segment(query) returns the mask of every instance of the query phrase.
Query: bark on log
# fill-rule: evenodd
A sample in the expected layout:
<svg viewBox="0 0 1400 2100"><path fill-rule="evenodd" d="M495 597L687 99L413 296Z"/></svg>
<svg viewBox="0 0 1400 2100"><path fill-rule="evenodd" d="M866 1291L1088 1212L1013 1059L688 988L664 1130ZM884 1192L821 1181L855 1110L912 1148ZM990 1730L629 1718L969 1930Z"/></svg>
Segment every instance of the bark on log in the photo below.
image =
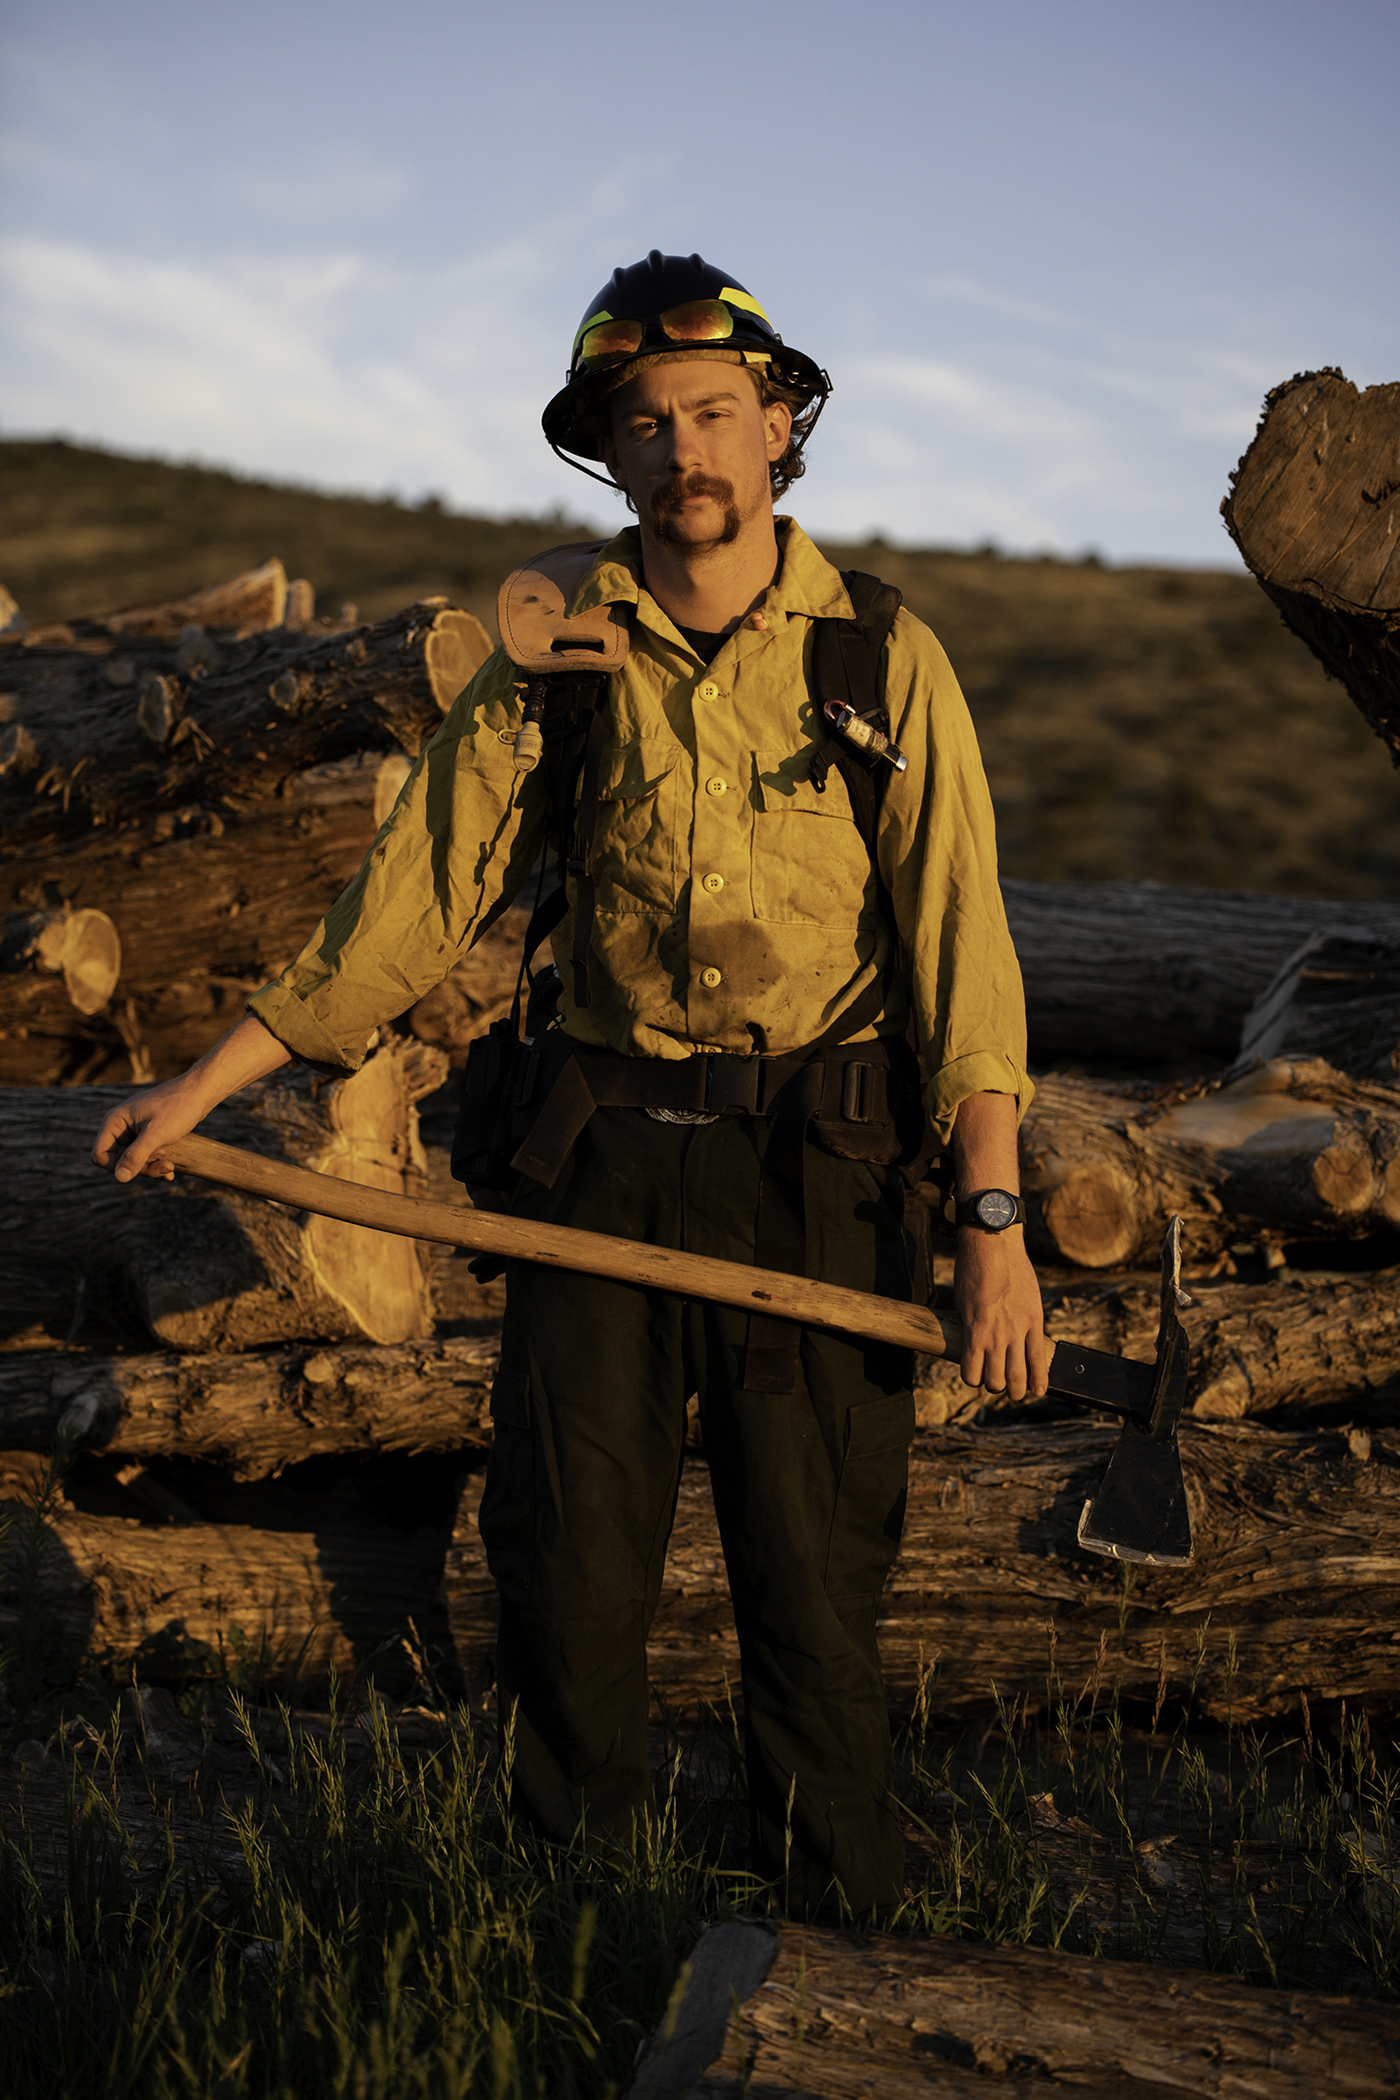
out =
<svg viewBox="0 0 1400 2100"><path fill-rule="evenodd" d="M491 650L490 638L475 616L431 598L376 624L326 635L278 628L239 639L173 645L166 637L78 635L78 647L57 648L0 639L0 670L8 695L7 721L27 729L37 757L24 772L13 763L0 782L0 822L7 852L100 825L130 823L135 814L231 797L235 807L274 794L282 781L310 767L366 749L399 747L413 756ZM64 824L43 803L62 798Z"/></svg>
<svg viewBox="0 0 1400 2100"><path fill-rule="evenodd" d="M288 1466L319 1456L443 1451L484 1461L490 1442L489 1393L499 1355L498 1341L490 1335L384 1345L304 1344L237 1356L162 1353L83 1357L44 1351L0 1354L0 1450L49 1452L57 1445L143 1459L170 1457L222 1466L239 1482L275 1477Z"/></svg>
<svg viewBox="0 0 1400 2100"><path fill-rule="evenodd" d="M1163 1680L1171 1697L1185 1697L1196 1677L1195 1705L1214 1717L1253 1721L1296 1711L1300 1700L1345 1697L1391 1711L1400 1701L1400 1651L1389 1638L1400 1596L1400 1434L1377 1430L1366 1445L1339 1433L1308 1435L1230 1424L1194 1424L1180 1439L1198 1557L1190 1571L1141 1573L1125 1592L1122 1571L1077 1547L1079 1511L1101 1478L1117 1430L1082 1421L921 1431L915 1441L903 1545L882 1606L880 1641L891 1704L909 1713L932 1669L932 1710L952 1715L991 1711L993 1689L1044 1707L1051 1678L1070 1699L1091 1682L1152 1703ZM653 1683L677 1714L720 1702L738 1685L738 1655L707 1475L689 1463L683 1477L661 1605L649 1648ZM475 1524L480 1477L467 1480L446 1573L449 1608L459 1658L485 1655L493 1639L495 1602ZM1238 1673L1231 1685L1226 1638L1236 1636ZM1196 1637L1208 1623L1202 1663Z"/></svg>
<svg viewBox="0 0 1400 2100"><path fill-rule="evenodd" d="M1400 1419L1400 1269L1309 1282L1296 1275L1278 1275L1268 1284L1193 1285L1193 1306L1185 1316L1191 1355L1187 1403L1189 1412L1205 1420L1267 1419L1270 1427L1391 1424ZM1128 1283L1092 1294L1074 1290L1047 1297L1046 1332L1052 1341L1074 1341L1102 1351L1151 1361L1160 1315L1160 1288L1155 1282ZM995 1415L1013 1427L1020 1405L996 1402L961 1383L955 1363L922 1361L915 1395L923 1426Z"/></svg>
<svg viewBox="0 0 1400 2100"><path fill-rule="evenodd" d="M0 1274L0 1334L67 1333L80 1278L90 1300L107 1293L129 1300L142 1327L173 1348L235 1350L292 1339L331 1340L354 1336L395 1343L429 1331L432 1314L418 1244L208 1188L143 1180L123 1187L91 1164L90 1151L101 1119L129 1090L116 1088L0 1089L0 1144L9 1160L3 1213L12 1245ZM441 1078L440 1053L396 1041L380 1050L352 1078L323 1080L297 1068L237 1093L201 1127L253 1151L396 1194L422 1192L427 1172L411 1102Z"/></svg>
<svg viewBox="0 0 1400 2100"><path fill-rule="evenodd" d="M1400 943L1382 940L1365 928L1339 923L1333 930L1311 934L1288 959L1244 1020L1238 1064L1282 1058L1320 1058L1351 1075L1395 1084L1400 1075Z"/></svg>
<svg viewBox="0 0 1400 2100"><path fill-rule="evenodd" d="M1198 1559L1190 1571L1146 1571L1125 1589L1122 1570L1076 1545L1080 1507L1099 1481L1117 1431L1082 1422L922 1431L916 1439L903 1547L884 1601L880 1637L891 1706L908 1713L922 1695L936 1714L971 1715L993 1710L993 1689L1036 1707L1094 1685L1153 1703L1161 1686L1214 1717L1256 1722L1339 1696L1381 1712L1400 1709L1400 1478L1400 1433L1374 1430L1366 1446L1342 1434L1282 1432L1231 1423L1195 1424L1181 1439ZM237 1522L152 1524L65 1512L47 1525L41 1593L53 1623L53 1652L73 1671L87 1654L150 1670L213 1668L234 1639L269 1657L272 1682L322 1683L330 1667L346 1674L415 1619L478 1693L489 1682L496 1601L475 1521L483 1476L474 1473L464 1483L455 1532L408 1533L320 1524L314 1534ZM738 1684L737 1648L708 1479L702 1465L686 1464L662 1599L649 1650L653 1684L676 1715L723 1700ZM19 1609L20 1559L11 1550L0 1578L0 1640Z"/></svg>
<svg viewBox="0 0 1400 2100"><path fill-rule="evenodd" d="M1296 376L1267 395L1259 429L1232 479L1221 513L1246 563L1287 622L1342 684L1400 765L1400 383L1359 390L1333 367Z"/></svg>
<svg viewBox="0 0 1400 2100"><path fill-rule="evenodd" d="M1052 1076L1042 1081L1021 1130L1020 1147L1030 1243L1040 1255L1091 1268L1109 1268L1152 1259L1172 1214L1182 1215L1187 1262L1195 1268L1245 1237L1267 1246L1298 1238L1364 1235L1400 1224L1400 1090L1350 1080L1319 1061L1273 1062L1228 1084L1188 1098L1144 1099L1082 1081Z"/></svg>
<svg viewBox="0 0 1400 2100"><path fill-rule="evenodd" d="M312 1456L440 1450L484 1456L490 1444L489 1389L497 1358L501 1286L462 1288L464 1261L437 1265L429 1280L437 1318L455 1317L472 1330L454 1337L389 1346L302 1344L245 1355L83 1354L48 1349L0 1353L0 1450L48 1452L56 1441L143 1459L167 1456L222 1465L241 1481L269 1477ZM1400 1416L1400 1270L1312 1285L1296 1280L1200 1290L1187 1322L1192 1346L1188 1410L1207 1420L1267 1419L1270 1427L1338 1425L1361 1450L1368 1425L1389 1426ZM1050 1337L1150 1361L1159 1317L1159 1289L1143 1282L1050 1305L1045 1326ZM963 1385L954 1363L923 1359L915 1392L919 1423L925 1428L994 1417L1013 1428L1021 1409Z"/></svg>
<svg viewBox="0 0 1400 2100"><path fill-rule="evenodd" d="M1265 2091L1275 2100L1378 2100L1395 2092L1400 2061L1400 2010L1312 1992L1269 1990L1198 1972L942 1938L905 1938L744 1921L709 1928L692 1953L681 2003L645 2045L627 2100L733 2100L747 2093L769 2100L900 2100L900 2096L1008 2095L1059 2088L1101 2100L1227 2100Z"/></svg>
<svg viewBox="0 0 1400 2100"><path fill-rule="evenodd" d="M1305 936L1346 923L1400 947L1400 902L1347 902L1184 889L1150 883L1046 884L1003 878L1002 890L1025 984L1031 1054L1038 1063L1065 1058L1114 1058L1149 1064L1193 1056L1234 1059L1246 1016Z"/></svg>
<svg viewBox="0 0 1400 2100"><path fill-rule="evenodd" d="M163 639L89 637L82 648L0 647L1 710L12 717L0 735L0 917L72 907L107 912L122 943L122 969L108 1017L85 1021L55 979L38 999L34 980L0 973L0 1078L14 1085L90 1076L130 1052L141 1076L167 1076L209 1045L237 1014L243 995L289 960L359 865L374 836L373 804L402 769L377 777L391 745L412 756L488 651L490 639L475 617L431 600L377 626L331 636L277 629L232 642L203 640L197 661Z"/></svg>

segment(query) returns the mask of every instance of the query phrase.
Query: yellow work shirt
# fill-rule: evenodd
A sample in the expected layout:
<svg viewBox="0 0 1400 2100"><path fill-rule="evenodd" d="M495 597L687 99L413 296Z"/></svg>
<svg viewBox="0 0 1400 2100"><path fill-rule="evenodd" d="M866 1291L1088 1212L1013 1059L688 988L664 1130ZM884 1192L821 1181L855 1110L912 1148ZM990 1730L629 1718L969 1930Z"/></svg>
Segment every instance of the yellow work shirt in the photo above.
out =
<svg viewBox="0 0 1400 2100"><path fill-rule="evenodd" d="M808 775L813 754L829 741L806 682L817 618L854 616L842 579L792 520L778 519L782 568L759 608L704 666L642 584L639 533L625 529L603 548L569 607L571 614L614 601L632 606L630 655L609 689L610 724L591 863L596 889L588 1007L573 1003L571 910L553 937L564 1025L581 1043L672 1060L706 1048L741 1054L790 1053L815 1039L879 974L888 973L884 1008L866 1036L904 1032L911 1003L927 1064L929 1115L945 1140L958 1102L975 1091L1007 1092L1028 1106L1023 989L997 882L993 814L973 728L951 667L931 631L901 609L886 647L885 700L907 770L888 773L877 838L879 869L897 921L897 943L879 904L878 886L839 771L830 769L821 793ZM248 1007L297 1058L331 1069L357 1069L373 1030L422 998L518 896L544 842L545 772L515 773L512 743L521 718L523 676L499 648L478 671L420 755L358 874L281 977L251 996Z"/></svg>

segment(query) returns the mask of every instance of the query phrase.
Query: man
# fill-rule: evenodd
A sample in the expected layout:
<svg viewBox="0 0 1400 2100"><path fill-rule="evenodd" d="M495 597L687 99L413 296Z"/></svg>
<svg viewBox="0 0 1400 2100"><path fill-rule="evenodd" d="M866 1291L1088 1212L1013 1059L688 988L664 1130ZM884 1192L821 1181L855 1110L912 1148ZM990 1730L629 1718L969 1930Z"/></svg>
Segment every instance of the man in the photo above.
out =
<svg viewBox="0 0 1400 2100"><path fill-rule="evenodd" d="M898 1131L911 1011L925 1062L927 1116L953 1154L962 1202L956 1281L969 1383L1044 1391L1040 1301L1016 1216L1016 1118L1028 1099L1020 980L996 885L993 822L975 740L952 673L929 630L900 610L880 656L884 706L905 770L886 772L869 840L857 822L847 750L811 697L819 628L856 617L846 583L772 501L802 470L800 450L829 385L814 363L783 345L751 295L706 263L655 253L612 279L584 316L566 385L543 418L555 449L601 461L638 516L592 560L568 611L624 608L630 653L606 685L591 773L576 790L592 831L557 935L563 1032L545 1047L585 1085L563 1154L513 1190L518 1214L760 1265L776 1246L784 1265L841 1285L907 1297L899 1160L918 1148ZM903 1875L874 1618L900 1535L913 1416L909 1354L629 1287L512 1264L482 1530L501 1595L498 1677L502 1716L513 1715L514 1782L541 1828L627 1836L648 1804L645 1650L679 1483L687 1394L697 1392L740 1640L753 1859L798 1911L897 1903ZM122 1177L170 1171L162 1151L229 1092L292 1058L353 1070L374 1027L405 1011L502 912L536 861L550 818L546 770L515 770L523 676L499 650L463 693L418 763L355 881L282 977L249 1000L250 1015L189 1073L113 1112L94 1151ZM872 1142L863 1090L886 1110Z"/></svg>

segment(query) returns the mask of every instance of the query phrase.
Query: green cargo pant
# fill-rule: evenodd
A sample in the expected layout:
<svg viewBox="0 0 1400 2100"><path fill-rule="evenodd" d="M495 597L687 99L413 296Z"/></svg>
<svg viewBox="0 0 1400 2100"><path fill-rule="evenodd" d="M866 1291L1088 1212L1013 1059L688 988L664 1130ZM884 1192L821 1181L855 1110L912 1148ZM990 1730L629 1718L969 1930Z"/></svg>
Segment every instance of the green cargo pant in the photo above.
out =
<svg viewBox="0 0 1400 2100"><path fill-rule="evenodd" d="M736 1310L521 1263L510 1263L501 1366L493 1393L494 1441L479 1523L501 1599L497 1686L502 1720L514 1714L514 1788L537 1827L563 1840L579 1825L626 1840L648 1806L646 1638L657 1607L682 1464L686 1396L696 1391L738 1632L753 1865L799 1913L833 1905L837 1885L857 1912L900 1898L903 1848L890 1797L891 1746L875 1634L877 1606L900 1539L914 1418L909 1351L805 1329L795 1392L784 1396L740 1392L746 1317ZM636 1108L597 1110L552 1191L527 1181L513 1204L515 1214L751 1264L761 1151L769 1126L744 1116L696 1127L662 1124ZM898 1172L834 1158L808 1144L806 1158L808 1273L834 1284L908 1297Z"/></svg>

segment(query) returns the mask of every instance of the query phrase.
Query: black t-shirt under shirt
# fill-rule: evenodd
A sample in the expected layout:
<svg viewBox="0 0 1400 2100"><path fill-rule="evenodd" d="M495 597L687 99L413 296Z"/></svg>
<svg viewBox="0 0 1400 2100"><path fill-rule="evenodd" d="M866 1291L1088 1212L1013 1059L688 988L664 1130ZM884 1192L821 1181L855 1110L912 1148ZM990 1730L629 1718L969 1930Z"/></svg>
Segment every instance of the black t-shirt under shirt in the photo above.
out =
<svg viewBox="0 0 1400 2100"><path fill-rule="evenodd" d="M728 637L726 633L708 633L684 627L678 626L677 630L706 666L713 660Z"/></svg>

